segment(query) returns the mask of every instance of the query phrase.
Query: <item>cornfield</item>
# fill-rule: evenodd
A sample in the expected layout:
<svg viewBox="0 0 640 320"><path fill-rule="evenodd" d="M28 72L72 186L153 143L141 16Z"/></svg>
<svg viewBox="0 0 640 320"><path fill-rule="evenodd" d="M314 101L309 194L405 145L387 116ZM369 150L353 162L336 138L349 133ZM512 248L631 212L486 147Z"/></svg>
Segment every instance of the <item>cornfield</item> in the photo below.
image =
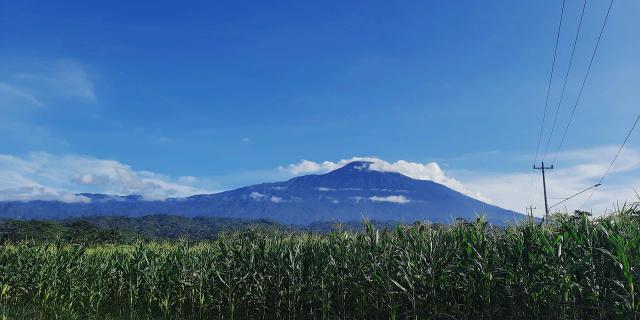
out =
<svg viewBox="0 0 640 320"><path fill-rule="evenodd" d="M64 243L41 244L25 242L1 245L0 250L0 318L49 318L78 319L96 318L279 319L391 319L526 318L633 318L640 314L639 276L640 256L640 219L632 209L604 218L590 219L583 215L562 215L547 223L530 222L504 228L492 227L481 219L474 222L459 222L450 226L433 226L422 224L386 230L376 230L369 224L360 232L335 231L324 235L304 233L253 231L227 233L207 242L138 242L132 245L110 245L86 246Z"/></svg>

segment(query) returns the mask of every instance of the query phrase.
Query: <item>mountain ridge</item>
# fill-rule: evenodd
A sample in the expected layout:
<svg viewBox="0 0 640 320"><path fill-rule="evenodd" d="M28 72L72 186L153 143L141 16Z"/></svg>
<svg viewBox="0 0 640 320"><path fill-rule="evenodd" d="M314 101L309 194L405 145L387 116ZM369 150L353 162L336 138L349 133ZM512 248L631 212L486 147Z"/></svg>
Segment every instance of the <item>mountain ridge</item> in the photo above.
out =
<svg viewBox="0 0 640 320"><path fill-rule="evenodd" d="M304 224L321 221L353 221L367 219L400 221L398 222L428 221L442 223L453 222L456 218L473 219L483 213L488 221L501 224L524 219L524 215L477 200L433 181L413 179L397 172L383 172L371 168L372 162L355 161L325 174L298 176L285 181L258 184L218 193L195 195L183 198L171 198L164 200L145 200L139 195L118 196L86 193L78 194L92 200L86 203L65 203L54 201L0 202L0 217L11 218L37 218L41 219L112 215L139 216L153 214L170 214L188 216L209 216L251 219L269 219L283 223Z"/></svg>

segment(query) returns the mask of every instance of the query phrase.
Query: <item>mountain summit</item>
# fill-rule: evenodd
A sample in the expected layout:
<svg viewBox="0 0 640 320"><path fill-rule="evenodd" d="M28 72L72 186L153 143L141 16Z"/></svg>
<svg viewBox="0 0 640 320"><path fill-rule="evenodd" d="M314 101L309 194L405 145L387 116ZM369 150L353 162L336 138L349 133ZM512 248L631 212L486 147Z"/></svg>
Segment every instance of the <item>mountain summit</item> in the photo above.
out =
<svg viewBox="0 0 640 320"><path fill-rule="evenodd" d="M326 174L300 176L283 182L265 183L214 194L206 194L160 201L147 201L135 196L115 196L82 194L92 201L85 203L65 203L54 201L0 202L0 217L41 218L56 218L95 215L117 215L134 216L152 214L169 214L191 216L213 216L255 219L266 218L285 223L304 224L319 221L350 221L368 219L406 222L425 221L444 223L453 222L456 218L473 219L483 214L489 221L500 224L523 219L524 215L488 204L472 198L433 181L413 179L396 172L384 172L373 169L373 162L355 161Z"/></svg>

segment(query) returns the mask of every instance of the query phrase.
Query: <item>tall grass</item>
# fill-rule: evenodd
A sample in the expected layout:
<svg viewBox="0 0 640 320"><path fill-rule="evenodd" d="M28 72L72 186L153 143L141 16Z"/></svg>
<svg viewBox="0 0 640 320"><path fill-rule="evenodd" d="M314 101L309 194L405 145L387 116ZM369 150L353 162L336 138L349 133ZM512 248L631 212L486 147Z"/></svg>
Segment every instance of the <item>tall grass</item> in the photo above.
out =
<svg viewBox="0 0 640 320"><path fill-rule="evenodd" d="M527 223L505 228L492 227L481 220L471 223L459 222L452 226L417 225L389 230L375 230L371 225L357 233L338 230L326 235L255 231L226 234L208 242L146 243L140 242L133 245L87 247L63 243L41 244L29 243L7 244L0 248L0 313L10 318L27 315L32 318L102 318L117 317L144 318L297 319L301 318L338 319L557 318L632 318L639 314L640 220L634 208L624 208L621 213L606 218L590 219L583 215L559 216L550 224Z"/></svg>

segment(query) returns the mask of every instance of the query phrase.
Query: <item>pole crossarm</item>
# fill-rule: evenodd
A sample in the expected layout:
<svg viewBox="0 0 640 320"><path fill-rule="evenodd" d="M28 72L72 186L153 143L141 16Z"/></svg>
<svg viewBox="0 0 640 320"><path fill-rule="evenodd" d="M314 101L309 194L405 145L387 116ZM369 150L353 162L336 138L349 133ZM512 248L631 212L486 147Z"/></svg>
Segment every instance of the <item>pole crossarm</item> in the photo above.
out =
<svg viewBox="0 0 640 320"><path fill-rule="evenodd" d="M534 210L537 208L531 205L529 207L525 207L525 210L528 216L533 216Z"/></svg>

